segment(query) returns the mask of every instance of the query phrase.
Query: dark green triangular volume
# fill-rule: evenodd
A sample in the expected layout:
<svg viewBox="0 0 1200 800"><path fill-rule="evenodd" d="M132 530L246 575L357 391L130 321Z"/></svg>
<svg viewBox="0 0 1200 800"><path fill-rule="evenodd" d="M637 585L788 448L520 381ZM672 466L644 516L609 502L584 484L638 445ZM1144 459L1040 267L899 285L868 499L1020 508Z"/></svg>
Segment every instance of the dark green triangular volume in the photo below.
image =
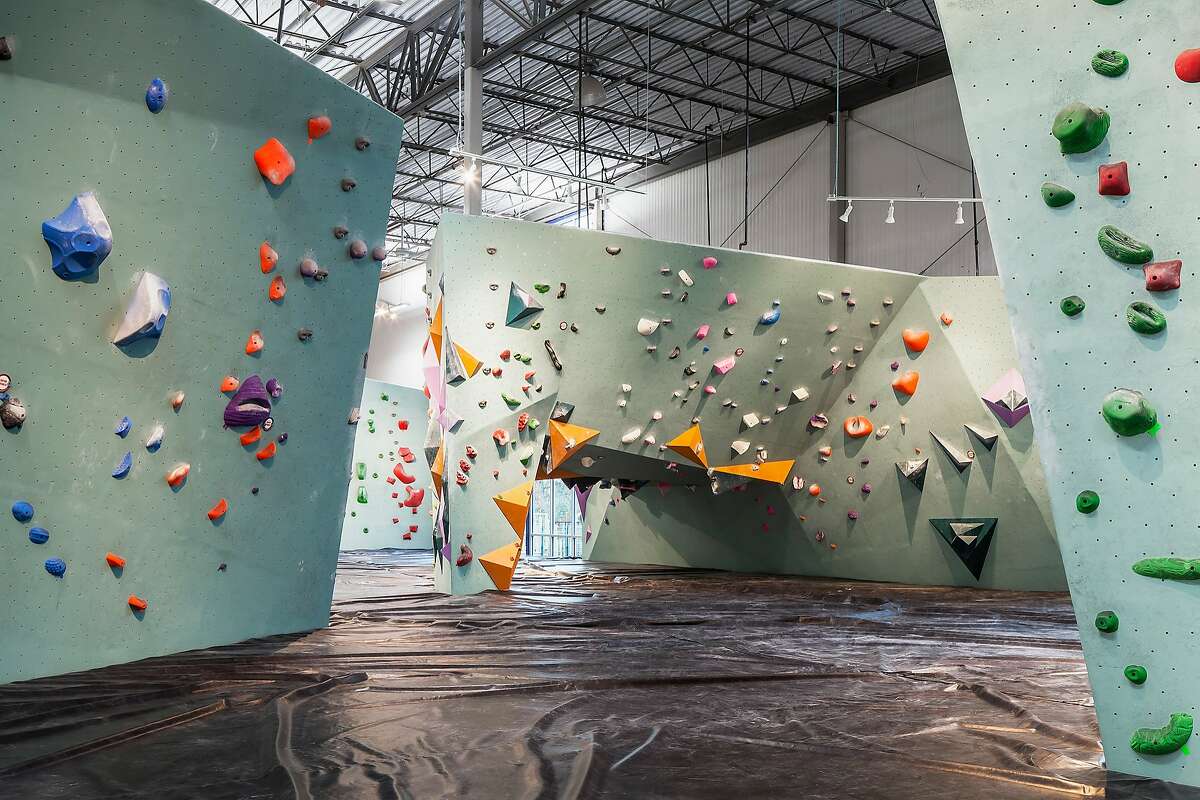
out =
<svg viewBox="0 0 1200 800"><path fill-rule="evenodd" d="M980 578L998 522L998 518L930 518L930 523L951 548L976 579ZM969 534L954 530L956 526L961 526L974 525Z"/></svg>

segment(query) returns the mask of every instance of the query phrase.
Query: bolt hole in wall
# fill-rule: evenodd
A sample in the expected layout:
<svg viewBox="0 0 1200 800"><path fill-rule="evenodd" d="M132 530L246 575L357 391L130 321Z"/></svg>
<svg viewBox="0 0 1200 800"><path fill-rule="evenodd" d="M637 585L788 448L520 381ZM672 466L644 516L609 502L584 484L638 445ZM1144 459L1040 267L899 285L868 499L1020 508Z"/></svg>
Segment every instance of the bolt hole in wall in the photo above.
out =
<svg viewBox="0 0 1200 800"><path fill-rule="evenodd" d="M525 555L532 558L580 558L582 551L584 524L575 493L560 480L540 480L534 484L525 540Z"/></svg>

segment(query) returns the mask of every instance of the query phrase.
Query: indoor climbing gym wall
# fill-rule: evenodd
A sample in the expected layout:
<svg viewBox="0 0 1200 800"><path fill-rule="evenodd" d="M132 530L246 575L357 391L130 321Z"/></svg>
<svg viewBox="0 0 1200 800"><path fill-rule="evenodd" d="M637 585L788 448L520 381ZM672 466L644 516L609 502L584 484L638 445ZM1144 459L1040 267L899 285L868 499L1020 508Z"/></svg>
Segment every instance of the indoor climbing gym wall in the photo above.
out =
<svg viewBox="0 0 1200 800"><path fill-rule="evenodd" d="M430 332L423 358L432 414L425 449L433 471L435 567L439 589L460 593L508 587L520 552L532 481L541 476L562 477L573 487L585 517L585 554L598 559L998 588L1061 589L1065 583L1028 414L1029 408L995 278L937 279L863 267L705 248L518 222L446 215L430 257Z"/></svg>
<svg viewBox="0 0 1200 800"><path fill-rule="evenodd" d="M1056 9L1053 26L1033 22L1048 13L1044 2L1017 0L1004 4L938 0L940 11L1025 376L1066 570L1080 629L1108 766L1118 771L1200 786L1200 764L1192 761L1188 746L1200 695L1192 683L1198 666L1193 606L1200 570L1197 536L1200 428L1189 423L1200 320L1185 311L1186 283L1196 280L1186 242L1196 238L1196 210L1188 195L1197 178L1195 109L1200 103L1200 49L1200 23L1191 4L1124 0L1080 0Z"/></svg>
<svg viewBox="0 0 1200 800"><path fill-rule="evenodd" d="M431 537L430 502L424 499L424 492L414 501L415 492L430 484L429 466L423 455L423 443L426 430L429 399L419 390L367 378L364 383L349 479L341 542L341 550L397 548L428 549L432 546Z"/></svg>
<svg viewBox="0 0 1200 800"><path fill-rule="evenodd" d="M204 2L49 0L34 4L10 4L0 23L12 57L0 62L0 422L0 494L3 498L0 574L5 599L0 621L0 682L58 673L327 624L346 487L330 477L349 471L354 426L347 423L359 402L392 181L402 130L401 120Z"/></svg>

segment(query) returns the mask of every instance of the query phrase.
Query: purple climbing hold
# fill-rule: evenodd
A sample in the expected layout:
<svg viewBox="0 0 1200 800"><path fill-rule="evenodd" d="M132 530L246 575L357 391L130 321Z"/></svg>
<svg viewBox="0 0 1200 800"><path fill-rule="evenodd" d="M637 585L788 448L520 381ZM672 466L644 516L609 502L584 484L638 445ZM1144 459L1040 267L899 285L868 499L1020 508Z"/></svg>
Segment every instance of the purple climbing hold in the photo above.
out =
<svg viewBox="0 0 1200 800"><path fill-rule="evenodd" d="M353 240L350 244L348 250L350 256L354 259L362 259L367 255L368 249L364 241L358 240Z"/></svg>
<svg viewBox="0 0 1200 800"><path fill-rule="evenodd" d="M371 249L371 255L372 259L378 262L383 262L387 255L387 251L386 247L382 245L379 245Z"/></svg>
<svg viewBox="0 0 1200 800"><path fill-rule="evenodd" d="M320 268L316 261L310 257L306 257L300 262L299 271L301 275L308 278L312 278L317 281L322 281L328 276L328 272Z"/></svg>
<svg viewBox="0 0 1200 800"><path fill-rule="evenodd" d="M224 422L227 427L238 427L258 425L264 422L270 417L271 409L270 396L258 375L252 375L243 380L238 390L228 403L224 411Z"/></svg>
<svg viewBox="0 0 1200 800"><path fill-rule="evenodd" d="M45 570L50 574L56 577L61 577L66 573L67 566L64 560L60 558L49 558L44 563Z"/></svg>
<svg viewBox="0 0 1200 800"><path fill-rule="evenodd" d="M65 280L77 280L93 274L111 251L113 246L112 230L94 194L89 191L76 196L62 213L42 222L42 234L50 250L54 274Z"/></svg>
<svg viewBox="0 0 1200 800"><path fill-rule="evenodd" d="M265 385L266 390L272 398L279 398L283 392L282 384L275 378L269 378Z"/></svg>

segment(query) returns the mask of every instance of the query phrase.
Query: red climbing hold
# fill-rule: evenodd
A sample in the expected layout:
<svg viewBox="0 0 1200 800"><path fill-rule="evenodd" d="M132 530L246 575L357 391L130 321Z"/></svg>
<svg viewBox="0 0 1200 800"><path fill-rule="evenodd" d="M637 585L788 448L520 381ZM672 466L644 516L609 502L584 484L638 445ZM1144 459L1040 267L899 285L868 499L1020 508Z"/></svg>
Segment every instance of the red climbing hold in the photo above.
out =
<svg viewBox="0 0 1200 800"><path fill-rule="evenodd" d="M409 423L407 419L402 419L398 421L398 429L402 431L407 431L409 428Z"/></svg>
<svg viewBox="0 0 1200 800"><path fill-rule="evenodd" d="M233 392L237 391L240 385L240 381L235 377L226 375L223 379L219 390L223 393Z"/></svg>
<svg viewBox="0 0 1200 800"><path fill-rule="evenodd" d="M215 521L224 516L228 509L228 503L226 499L222 497L207 513L208 520Z"/></svg>
<svg viewBox="0 0 1200 800"><path fill-rule="evenodd" d="M264 342L260 330L255 330L250 335L247 340L245 347L245 351L247 355L255 354L263 350Z"/></svg>
<svg viewBox="0 0 1200 800"><path fill-rule="evenodd" d="M254 152L254 160L261 175L275 186L282 185L295 170L295 161L284 145L278 139L271 137L261 147Z"/></svg>
<svg viewBox="0 0 1200 800"><path fill-rule="evenodd" d="M332 125L330 118L327 116L323 116L310 117L307 122L308 142L311 144L314 139L318 139L324 136L330 132Z"/></svg>
<svg viewBox="0 0 1200 800"><path fill-rule="evenodd" d="M114 569L122 569L125 567L126 563L125 559L111 552L107 552L105 558L107 564Z"/></svg>
<svg viewBox="0 0 1200 800"><path fill-rule="evenodd" d="M906 347L913 352L923 352L926 348L930 340L930 335L929 331L925 330L904 329L902 332L902 339Z"/></svg>
<svg viewBox="0 0 1200 800"><path fill-rule="evenodd" d="M1177 57L1174 65L1177 76L1184 82L1193 83L1200 82L1200 49L1189 49L1181 52Z"/></svg>
<svg viewBox="0 0 1200 800"><path fill-rule="evenodd" d="M185 463L177 466L167 473L166 481L170 487L175 488L179 487L186 479L190 471L190 465Z"/></svg>
<svg viewBox="0 0 1200 800"><path fill-rule="evenodd" d="M1124 196L1130 193L1127 162L1122 161L1112 164L1104 164L1100 166L1098 171L1099 179L1099 194L1110 196Z"/></svg>
<svg viewBox="0 0 1200 800"><path fill-rule="evenodd" d="M286 294L287 288L282 276L276 276L271 282L269 286L269 299L273 302L280 302Z"/></svg>
<svg viewBox="0 0 1200 800"><path fill-rule="evenodd" d="M1148 291L1157 292L1176 290L1180 287L1182 260L1172 260L1170 261L1150 263L1143 266L1145 281L1145 287Z"/></svg>
<svg viewBox="0 0 1200 800"><path fill-rule="evenodd" d="M247 446L255 443L259 441L261 437L261 428L260 429L257 425L240 436L240 444L243 446Z"/></svg>
<svg viewBox="0 0 1200 800"><path fill-rule="evenodd" d="M260 461L264 461L269 460L275 457L277 448L276 443L272 441L256 453L256 458Z"/></svg>
<svg viewBox="0 0 1200 800"><path fill-rule="evenodd" d="M134 595L130 595L127 601L129 606L135 611L144 611L147 609L148 605L147 601Z"/></svg>
<svg viewBox="0 0 1200 800"><path fill-rule="evenodd" d="M267 241L263 241L259 248L260 266L262 273L269 273L274 269L278 261L278 254L270 245Z"/></svg>
<svg viewBox="0 0 1200 800"><path fill-rule="evenodd" d="M423 501L425 490L423 489L413 490L408 487L409 496L403 503L404 507L415 509L420 506Z"/></svg>
<svg viewBox="0 0 1200 800"><path fill-rule="evenodd" d="M403 464L396 464L393 470L393 472L396 478L406 485L411 484L416 480L416 476L408 474L404 469Z"/></svg>

